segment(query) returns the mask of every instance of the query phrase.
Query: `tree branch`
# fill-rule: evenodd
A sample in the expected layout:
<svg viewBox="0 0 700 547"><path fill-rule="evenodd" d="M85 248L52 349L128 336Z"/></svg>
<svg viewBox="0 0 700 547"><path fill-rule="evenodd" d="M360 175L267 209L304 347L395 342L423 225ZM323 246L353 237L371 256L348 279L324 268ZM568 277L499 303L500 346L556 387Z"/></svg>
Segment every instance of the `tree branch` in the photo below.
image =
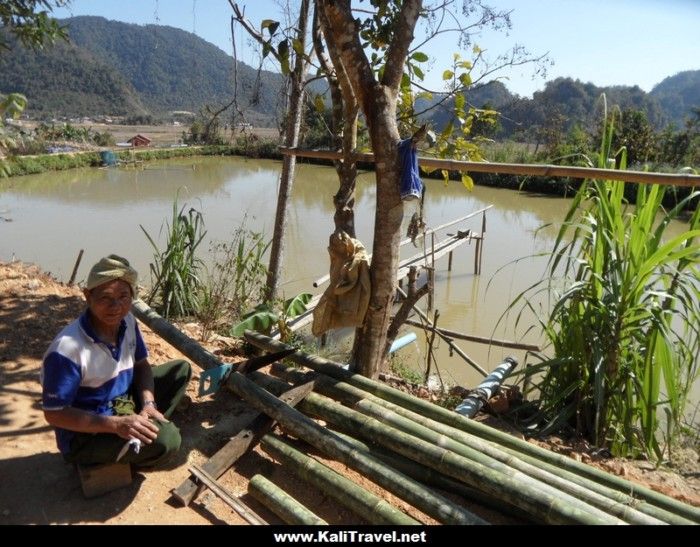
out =
<svg viewBox="0 0 700 547"><path fill-rule="evenodd" d="M394 35L386 54L385 68L381 83L393 90L398 90L403 74L404 67L409 48L413 40L415 27L422 7L422 0L404 0L399 13L394 31Z"/></svg>
<svg viewBox="0 0 700 547"><path fill-rule="evenodd" d="M420 289L416 290L417 269L415 266L410 268L408 276L408 280L407 296L403 301L400 308L393 318L387 333L387 347L390 347L397 335L400 328L408 318L410 313L413 308L421 298L430 292L431 288L430 281L426 282Z"/></svg>

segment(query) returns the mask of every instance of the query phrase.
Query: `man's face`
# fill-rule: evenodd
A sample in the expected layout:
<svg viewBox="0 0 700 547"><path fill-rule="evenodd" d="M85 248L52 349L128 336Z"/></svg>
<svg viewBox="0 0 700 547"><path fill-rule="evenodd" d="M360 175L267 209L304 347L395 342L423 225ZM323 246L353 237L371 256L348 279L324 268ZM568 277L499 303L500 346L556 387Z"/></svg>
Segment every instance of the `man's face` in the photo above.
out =
<svg viewBox="0 0 700 547"><path fill-rule="evenodd" d="M112 327L118 327L121 321L130 312L132 301L132 296L131 289L128 283L122 280L118 279L98 286L91 290L86 290L85 295L89 309L94 319L105 326Z"/></svg>

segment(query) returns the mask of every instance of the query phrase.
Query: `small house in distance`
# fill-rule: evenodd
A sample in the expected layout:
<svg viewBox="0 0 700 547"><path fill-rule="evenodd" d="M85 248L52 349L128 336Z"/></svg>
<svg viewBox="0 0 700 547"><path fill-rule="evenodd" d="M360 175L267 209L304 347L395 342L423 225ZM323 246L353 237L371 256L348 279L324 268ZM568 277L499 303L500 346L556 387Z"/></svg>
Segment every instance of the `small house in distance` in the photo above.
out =
<svg viewBox="0 0 700 547"><path fill-rule="evenodd" d="M126 142L134 147L149 146L152 140L140 134L138 134L133 137Z"/></svg>

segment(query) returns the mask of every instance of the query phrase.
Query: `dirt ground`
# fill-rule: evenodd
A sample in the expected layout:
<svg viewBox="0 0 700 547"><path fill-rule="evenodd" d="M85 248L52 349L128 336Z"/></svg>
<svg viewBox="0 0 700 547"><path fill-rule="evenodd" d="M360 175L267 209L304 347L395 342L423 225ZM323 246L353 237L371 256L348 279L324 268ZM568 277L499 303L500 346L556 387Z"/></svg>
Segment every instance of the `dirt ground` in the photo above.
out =
<svg viewBox="0 0 700 547"><path fill-rule="evenodd" d="M58 453L53 432L44 420L40 405L39 369L43 353L55 334L82 311L83 299L80 289L59 283L35 267L16 262L0 264L0 524L102 523L111 524L245 524L243 520L218 498L207 491L187 508L180 507L171 497L171 491L189 476L188 464L202 464L256 414L226 390L203 398L196 397L199 374L196 367L188 393L192 402L172 417L182 432L183 446L176 461L163 471L137 472L130 486L90 500L84 499L76 472ZM255 474L260 472L287 491L322 518L333 524L362 524L358 517L299 480L258 448L244 457L220 479L221 484L248 504L270 523L282 523L247 494L247 482ZM695 505L700 505L700 477L696 451L691 451L685 474L655 470L644 464L611 459L592 463ZM430 524L434 521L337 462L329 462L315 453L317 458L387 499L420 521ZM152 364L183 356L141 324ZM553 439L548 446L586 461L591 459L587 447L572 447ZM481 508L474 511L493 523L518 523ZM230 361L230 344L221 340L208 348L222 355L222 360ZM196 336L196 325L181 326L192 336Z"/></svg>

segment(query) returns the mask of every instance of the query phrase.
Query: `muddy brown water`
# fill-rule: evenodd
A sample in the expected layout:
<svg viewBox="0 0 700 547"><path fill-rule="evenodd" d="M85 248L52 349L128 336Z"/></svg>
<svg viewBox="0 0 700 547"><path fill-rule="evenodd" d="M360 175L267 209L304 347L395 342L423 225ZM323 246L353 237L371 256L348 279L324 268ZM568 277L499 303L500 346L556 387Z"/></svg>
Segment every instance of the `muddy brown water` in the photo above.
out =
<svg viewBox="0 0 700 547"><path fill-rule="evenodd" d="M272 234L280 167L279 161L228 158L192 158L145 164L140 168L81 169L0 180L0 259L33 262L67 282L80 249L86 250L76 279L84 279L91 264L106 254L115 253L128 257L142 275L142 284L149 284L148 271L153 251L140 226L164 243L164 223L172 217L173 200L203 212L208 241L201 248L205 255L210 241L224 241L244 220L248 228ZM454 254L452 271L447 271L447 257L437 262L435 306L440 312L439 327L472 334L536 344L541 342L534 331L526 332L535 319L525 316L515 328L515 312L500 318L515 296L544 276L545 259L531 257L551 249L558 225L568 208L569 200L477 186L471 193L459 183L424 180L427 186L424 217L429 227L438 226L492 204L486 215L486 230L481 275L474 275L474 243L460 247ZM327 241L332 230L333 198L338 181L332 168L301 164L298 169L286 234L283 292L287 298L303 291L316 292L311 282L328 272ZM364 173L359 176L355 207L358 238L371 250L375 199L372 173ZM445 342L437 342L437 356L440 374L445 381L473 387L482 377L456 354L452 356ZM523 363L525 352L462 341L456 343L488 372L510 354ZM419 339L397 352L396 358L417 371L426 369L426 335L411 326ZM440 237L459 228L481 232L482 215L440 232ZM404 258L425 249L408 244L401 250ZM417 206L415 202L405 205L405 225ZM331 336L341 347L345 344L342 331ZM679 233L684 227L679 222L673 229Z"/></svg>

